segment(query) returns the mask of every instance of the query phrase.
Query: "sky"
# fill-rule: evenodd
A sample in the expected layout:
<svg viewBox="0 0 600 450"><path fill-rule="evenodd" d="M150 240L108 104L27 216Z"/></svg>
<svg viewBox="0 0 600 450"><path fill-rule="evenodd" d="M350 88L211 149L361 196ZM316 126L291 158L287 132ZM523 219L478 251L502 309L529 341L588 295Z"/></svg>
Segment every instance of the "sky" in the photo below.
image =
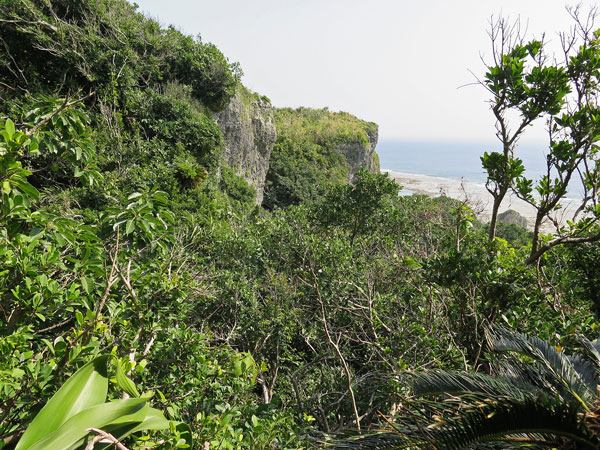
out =
<svg viewBox="0 0 600 450"><path fill-rule="evenodd" d="M490 61L491 45L488 35L491 17L520 18L527 27L530 36L539 38L545 32L545 39L556 44L558 31L568 31L573 22L565 8L567 4L559 0L194 0L136 0L140 10L165 25L173 25L183 32L215 44L231 62L239 62L244 73L242 81L245 86L270 98L275 107L304 106L349 112L360 118L379 124L380 140L409 140L494 142L494 124L486 90L475 82L485 74L484 61ZM533 128L524 140L535 141L543 139L543 124ZM583 1L584 8L591 4Z"/></svg>

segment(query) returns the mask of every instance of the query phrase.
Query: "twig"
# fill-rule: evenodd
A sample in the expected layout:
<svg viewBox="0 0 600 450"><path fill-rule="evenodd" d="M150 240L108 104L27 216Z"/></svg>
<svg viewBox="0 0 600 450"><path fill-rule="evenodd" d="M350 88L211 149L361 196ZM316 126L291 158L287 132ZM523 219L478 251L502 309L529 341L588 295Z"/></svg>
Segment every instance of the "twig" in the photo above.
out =
<svg viewBox="0 0 600 450"><path fill-rule="evenodd" d="M37 333L42 333L50 331L56 328L62 327L63 326L67 324L73 320L73 318L71 317L59 323L43 329L37 331Z"/></svg>
<svg viewBox="0 0 600 450"><path fill-rule="evenodd" d="M86 445L85 450L93 450L96 443L101 443L106 444L108 443L113 445L120 450L130 450L118 441L119 440L111 434L104 431L100 429L94 428L88 428L87 431L97 433L96 437Z"/></svg>
<svg viewBox="0 0 600 450"><path fill-rule="evenodd" d="M49 114L45 117L32 128L25 133L27 136L31 136L36 132L44 125L63 110L68 108L78 103L82 102L93 95L95 95L93 91L85 96L73 101L69 102L69 98L66 98L63 104L53 112Z"/></svg>

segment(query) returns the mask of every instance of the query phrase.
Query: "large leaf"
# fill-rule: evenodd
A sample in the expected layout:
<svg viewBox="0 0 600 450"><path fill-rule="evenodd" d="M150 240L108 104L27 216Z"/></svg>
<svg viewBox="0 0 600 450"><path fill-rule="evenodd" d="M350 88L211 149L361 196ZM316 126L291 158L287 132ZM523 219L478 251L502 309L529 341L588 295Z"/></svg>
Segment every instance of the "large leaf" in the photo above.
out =
<svg viewBox="0 0 600 450"><path fill-rule="evenodd" d="M15 133L15 129L14 122L9 118L5 121L4 127L8 137L7 142L11 140Z"/></svg>
<svg viewBox="0 0 600 450"><path fill-rule="evenodd" d="M523 399L527 397L543 395L544 393L535 386L523 383L513 380L509 380L478 373L467 373L450 371L446 372L439 370L434 370L430 371L411 375L413 392L417 395L430 395L449 394L453 395L470 394L479 394L485 396L511 396L515 398Z"/></svg>
<svg viewBox="0 0 600 450"><path fill-rule="evenodd" d="M135 385L132 380L128 378L125 372L122 361L116 357L116 378L118 386L122 389L128 394L133 397L139 397L140 395Z"/></svg>
<svg viewBox="0 0 600 450"><path fill-rule="evenodd" d="M559 351L547 342L537 337L522 334L499 327L494 327L485 332L491 352L517 352L536 360L539 364L538 369L546 371L548 375L555 379L555 387L563 393L567 393L580 402L583 407L587 409L589 404L593 402L597 395L593 385L587 384L585 380L589 378L594 369L591 365L581 366L585 371L581 373L576 370L571 359L565 354Z"/></svg>
<svg viewBox="0 0 600 450"><path fill-rule="evenodd" d="M120 440L134 433L149 430L162 430L170 428L170 421L164 417L163 413L159 410L154 408L149 408L146 415L141 422L132 423L125 420L118 419L104 429L105 430ZM181 431L180 427L188 427L185 431L189 431L189 443L191 446L191 431L187 425L182 423L177 423L176 428Z"/></svg>
<svg viewBox="0 0 600 450"><path fill-rule="evenodd" d="M140 431L149 430L156 430L165 429L169 428L169 420L164 417L163 413L159 410L155 408L149 408L147 413L142 422L138 424L127 433L127 435ZM121 437L125 437L122 434Z"/></svg>
<svg viewBox="0 0 600 450"><path fill-rule="evenodd" d="M146 403L149 397L141 397L127 399L96 405L79 412L68 420L59 428L51 434L31 446L28 450L56 450L75 449L82 445L86 436L90 435L88 429L93 428L103 429L115 422L122 424L129 424L134 427L143 422L150 409Z"/></svg>
<svg viewBox="0 0 600 450"><path fill-rule="evenodd" d="M27 450L34 444L55 431L72 417L81 411L104 402L106 398L108 389L107 362L110 356L106 355L96 358L82 367L72 376L63 385L36 416L19 441L15 450Z"/></svg>

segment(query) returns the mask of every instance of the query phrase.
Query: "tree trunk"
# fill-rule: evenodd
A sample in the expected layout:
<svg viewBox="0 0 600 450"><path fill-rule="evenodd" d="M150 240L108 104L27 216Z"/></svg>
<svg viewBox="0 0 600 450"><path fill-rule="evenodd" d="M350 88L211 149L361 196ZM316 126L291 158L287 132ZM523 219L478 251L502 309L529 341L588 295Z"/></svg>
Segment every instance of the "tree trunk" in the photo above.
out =
<svg viewBox="0 0 600 450"><path fill-rule="evenodd" d="M494 200L492 214L490 222L489 237L489 242L493 242L496 236L496 232L498 215L499 208L509 188L503 188L497 195L491 194L494 195Z"/></svg>

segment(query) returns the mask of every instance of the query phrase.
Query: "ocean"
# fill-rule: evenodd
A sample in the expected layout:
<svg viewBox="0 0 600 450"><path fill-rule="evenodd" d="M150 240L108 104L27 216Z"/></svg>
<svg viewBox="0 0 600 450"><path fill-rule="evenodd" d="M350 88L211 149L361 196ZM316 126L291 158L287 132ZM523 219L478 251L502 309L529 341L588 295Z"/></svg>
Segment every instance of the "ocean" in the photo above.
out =
<svg viewBox="0 0 600 450"><path fill-rule="evenodd" d="M480 158L485 151L489 152L494 151L501 152L502 148L499 142L486 143L394 140L382 140L377 145L376 150L380 158L380 168L394 171L470 181L478 183L486 183L486 173L482 166ZM546 161L543 144L540 145L525 143L517 147L516 156L523 160L526 169L525 176L537 181L546 171ZM569 188L568 197L577 197L581 195L581 184L578 183Z"/></svg>

